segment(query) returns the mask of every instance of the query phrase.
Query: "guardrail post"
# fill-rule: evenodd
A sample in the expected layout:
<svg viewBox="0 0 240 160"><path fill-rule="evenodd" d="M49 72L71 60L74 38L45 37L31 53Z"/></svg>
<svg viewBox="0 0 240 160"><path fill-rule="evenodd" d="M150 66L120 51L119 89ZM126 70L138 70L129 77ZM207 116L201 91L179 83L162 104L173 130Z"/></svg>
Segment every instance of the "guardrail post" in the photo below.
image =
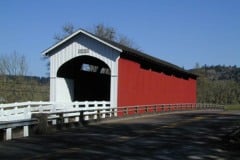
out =
<svg viewBox="0 0 240 160"><path fill-rule="evenodd" d="M101 117L101 114L99 108L97 111L97 119L95 120L100 121Z"/></svg>
<svg viewBox="0 0 240 160"><path fill-rule="evenodd" d="M165 105L166 104L162 105L162 112L166 112L166 106Z"/></svg>
<svg viewBox="0 0 240 160"><path fill-rule="evenodd" d="M135 114L138 114L138 106L136 106L135 109Z"/></svg>
<svg viewBox="0 0 240 160"><path fill-rule="evenodd" d="M101 111L103 112L101 118L106 118L106 110L105 109ZM103 103L102 107L106 108L107 106L106 105L106 101L102 101L102 105Z"/></svg>
<svg viewBox="0 0 240 160"><path fill-rule="evenodd" d="M80 111L79 119L79 123L84 126L88 124L87 123L84 119L84 111Z"/></svg>
<svg viewBox="0 0 240 160"><path fill-rule="evenodd" d="M148 106L145 106L145 113L148 113Z"/></svg>
<svg viewBox="0 0 240 160"><path fill-rule="evenodd" d="M90 108L89 107L89 103L90 102L86 101L84 103L86 109ZM85 120L89 120L89 115L86 115L85 118Z"/></svg>
<svg viewBox="0 0 240 160"><path fill-rule="evenodd" d="M59 118L57 124L58 129L62 130L61 129L63 128L64 122L64 118L63 113L59 113Z"/></svg>
<svg viewBox="0 0 240 160"><path fill-rule="evenodd" d="M157 105L155 105L154 108L154 112L157 113Z"/></svg>
<svg viewBox="0 0 240 160"><path fill-rule="evenodd" d="M32 114L34 115L32 117L37 119L38 120L38 124L36 126L34 130L36 134L43 134L47 133L48 129L48 114L40 113L36 114Z"/></svg>
<svg viewBox="0 0 240 160"><path fill-rule="evenodd" d="M23 137L28 137L29 135L29 126L23 126Z"/></svg>
<svg viewBox="0 0 240 160"><path fill-rule="evenodd" d="M7 128L6 131L6 140L11 140L12 138L12 128Z"/></svg>
<svg viewBox="0 0 240 160"><path fill-rule="evenodd" d="M119 108L118 107L111 110L112 114L113 117L117 117L118 116Z"/></svg>

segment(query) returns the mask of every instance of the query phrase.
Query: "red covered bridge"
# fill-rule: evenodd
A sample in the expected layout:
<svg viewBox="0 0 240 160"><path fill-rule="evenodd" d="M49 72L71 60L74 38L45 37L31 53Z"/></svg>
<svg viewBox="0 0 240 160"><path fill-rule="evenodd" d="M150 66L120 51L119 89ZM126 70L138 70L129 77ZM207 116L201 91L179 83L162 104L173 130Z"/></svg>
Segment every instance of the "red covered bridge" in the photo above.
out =
<svg viewBox="0 0 240 160"><path fill-rule="evenodd" d="M84 101L109 101L111 107L132 106L160 104L191 103L196 103L196 80L197 76L184 70L182 68L128 47L119 44L99 37L83 30L78 30L78 31L59 42L43 52L44 55L50 57L50 101L61 102Z"/></svg>

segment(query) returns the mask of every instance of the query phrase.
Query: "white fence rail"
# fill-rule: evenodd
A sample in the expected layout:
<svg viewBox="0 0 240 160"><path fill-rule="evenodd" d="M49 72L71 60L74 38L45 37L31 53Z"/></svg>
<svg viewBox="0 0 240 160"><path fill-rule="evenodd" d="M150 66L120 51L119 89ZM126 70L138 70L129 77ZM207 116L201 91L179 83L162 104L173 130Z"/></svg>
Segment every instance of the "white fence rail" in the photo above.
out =
<svg viewBox="0 0 240 160"><path fill-rule="evenodd" d="M91 110L93 111L85 112L86 116L88 114L92 114L92 112L97 112L93 110L101 109L102 107L103 111L101 112L103 112L107 111L108 107L110 110L110 102L106 101L94 101L88 102L90 101L78 102L63 103L51 102L43 102L39 101L41 102L26 102L16 103L4 104L0 104L0 121L14 121L18 120L31 119L32 114L37 113L46 113L57 112L59 111L64 112L78 110ZM69 115L73 115L75 113L70 113L65 116Z"/></svg>

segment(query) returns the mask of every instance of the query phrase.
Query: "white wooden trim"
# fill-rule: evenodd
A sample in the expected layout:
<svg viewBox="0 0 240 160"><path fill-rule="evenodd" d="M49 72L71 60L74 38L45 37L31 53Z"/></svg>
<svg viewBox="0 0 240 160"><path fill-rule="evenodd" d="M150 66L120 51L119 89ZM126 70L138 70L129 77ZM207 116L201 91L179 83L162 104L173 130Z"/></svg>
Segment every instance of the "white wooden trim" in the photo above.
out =
<svg viewBox="0 0 240 160"><path fill-rule="evenodd" d="M122 49L116 47L110 44L105 41L104 41L93 35L88 33L88 32L85 31L80 29L80 30L77 31L71 35L67 37L61 41L57 43L51 47L43 51L42 54L43 56L47 56L48 53L57 47L69 40L75 36L81 33L86 35L106 45L120 52L122 52Z"/></svg>

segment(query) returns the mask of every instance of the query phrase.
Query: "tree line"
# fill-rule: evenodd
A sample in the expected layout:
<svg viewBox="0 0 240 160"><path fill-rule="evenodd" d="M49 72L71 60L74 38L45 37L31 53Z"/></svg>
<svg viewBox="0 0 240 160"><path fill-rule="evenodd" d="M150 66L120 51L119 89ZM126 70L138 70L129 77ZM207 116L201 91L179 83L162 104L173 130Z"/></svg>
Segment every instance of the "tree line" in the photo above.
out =
<svg viewBox="0 0 240 160"><path fill-rule="evenodd" d="M195 69L190 70L190 73L191 72L198 75L199 76L197 80L197 101L200 103L206 103L225 104L240 104L240 68L236 66L226 66L222 65L210 66L205 65L200 67L199 65L196 65Z"/></svg>

